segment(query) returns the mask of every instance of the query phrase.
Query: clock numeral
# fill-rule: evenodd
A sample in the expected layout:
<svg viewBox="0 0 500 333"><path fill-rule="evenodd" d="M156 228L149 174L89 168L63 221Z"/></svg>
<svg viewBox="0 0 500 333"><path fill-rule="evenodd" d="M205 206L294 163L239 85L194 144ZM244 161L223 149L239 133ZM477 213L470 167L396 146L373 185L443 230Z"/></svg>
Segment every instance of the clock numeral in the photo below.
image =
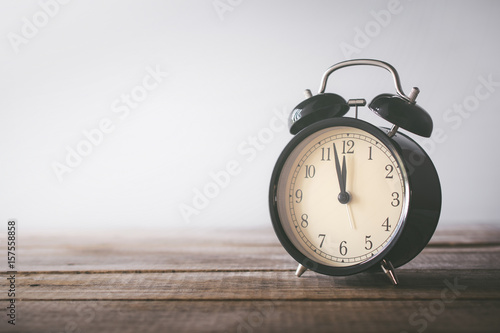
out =
<svg viewBox="0 0 500 333"><path fill-rule="evenodd" d="M324 149L326 148L321 148L322 150L322 156L321 161L331 161L330 156L330 154L331 148L327 147L329 148Z"/></svg>
<svg viewBox="0 0 500 333"><path fill-rule="evenodd" d="M346 241L342 241L340 244L339 249L340 254L343 256L345 256L347 254L347 250L348 250L346 246L344 246L348 243Z"/></svg>
<svg viewBox="0 0 500 333"><path fill-rule="evenodd" d="M385 231L388 231L386 232L390 231L391 225L389 223L389 218L387 218L382 225L384 228L385 226Z"/></svg>
<svg viewBox="0 0 500 333"><path fill-rule="evenodd" d="M393 175L392 174L394 167L390 164L389 164L385 166L385 170L388 171L388 172L385 178L389 179L393 179Z"/></svg>
<svg viewBox="0 0 500 333"><path fill-rule="evenodd" d="M320 248L321 248L324 242L326 235L327 234L320 234L319 233L318 238L323 237L320 244Z"/></svg>
<svg viewBox="0 0 500 333"><path fill-rule="evenodd" d="M297 189L295 193L296 201L294 202L299 203L301 202L303 197L303 193L301 189Z"/></svg>
<svg viewBox="0 0 500 333"><path fill-rule="evenodd" d="M373 244L371 240L368 239L371 238L371 235L367 235L369 236L365 236L365 249L367 250L371 250L373 246Z"/></svg>
<svg viewBox="0 0 500 333"><path fill-rule="evenodd" d="M372 148L374 147L370 146L369 149L369 155L368 160L373 160L372 157Z"/></svg>
<svg viewBox="0 0 500 333"><path fill-rule="evenodd" d="M301 219L302 219L301 224L302 228L307 228L308 224L308 215L306 214L302 214Z"/></svg>
<svg viewBox="0 0 500 333"><path fill-rule="evenodd" d="M315 175L315 166L313 165L305 165L305 178L313 178Z"/></svg>
<svg viewBox="0 0 500 333"><path fill-rule="evenodd" d="M393 192L392 195L393 199L391 203L392 206L394 207L398 207L400 203L399 197L399 193L397 192Z"/></svg>
<svg viewBox="0 0 500 333"><path fill-rule="evenodd" d="M347 140L349 141L344 140L343 143L343 150L342 154L353 154L354 152L354 144L355 144L353 140ZM346 150L347 147L347 152Z"/></svg>

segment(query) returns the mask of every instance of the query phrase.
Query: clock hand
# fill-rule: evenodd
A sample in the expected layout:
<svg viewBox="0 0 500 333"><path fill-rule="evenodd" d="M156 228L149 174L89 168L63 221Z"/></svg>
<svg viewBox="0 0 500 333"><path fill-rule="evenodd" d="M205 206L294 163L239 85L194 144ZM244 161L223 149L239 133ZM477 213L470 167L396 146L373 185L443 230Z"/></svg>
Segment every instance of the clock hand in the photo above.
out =
<svg viewBox="0 0 500 333"><path fill-rule="evenodd" d="M351 228L352 229L356 229L354 221L353 216L349 202L351 198L350 194L346 191L346 183L347 185L346 176L347 178L346 160L345 155L343 156L342 169L343 186L344 185L343 191L347 197L346 207L349 221ZM340 193L339 196L340 198Z"/></svg>
<svg viewBox="0 0 500 333"><path fill-rule="evenodd" d="M346 165L346 159L344 154L343 158L342 169L341 173L342 172L343 185L343 189L341 189L341 192L347 192L346 189L346 172L347 174Z"/></svg>
<svg viewBox="0 0 500 333"><path fill-rule="evenodd" d="M343 182L343 176L342 171L340 167L340 164L337 151L336 148L335 143L333 144L334 152L335 164L339 186L341 193L345 192L344 191L345 186Z"/></svg>
<svg viewBox="0 0 500 333"><path fill-rule="evenodd" d="M340 194L338 195L338 199L341 204L345 204L349 202L350 198L349 194L346 190L346 186L345 181L346 177L345 156L343 156L343 160L342 171L341 169L339 160L338 155L335 144L333 144L334 152L335 164L337 173L338 183L339 181Z"/></svg>
<svg viewBox="0 0 500 333"><path fill-rule="evenodd" d="M346 207L349 221L351 228L352 229L356 229L353 217L350 206L349 204L346 204Z"/></svg>
<svg viewBox="0 0 500 333"><path fill-rule="evenodd" d="M334 151L335 165L336 166L337 176L339 183L340 192L338 196L338 199L341 204L345 204L351 229L355 229L354 219L353 219L349 204L348 203L350 200L350 194L346 190L346 178L347 174L346 161L345 155L343 156L342 167L341 169L338 155L335 144L333 144Z"/></svg>

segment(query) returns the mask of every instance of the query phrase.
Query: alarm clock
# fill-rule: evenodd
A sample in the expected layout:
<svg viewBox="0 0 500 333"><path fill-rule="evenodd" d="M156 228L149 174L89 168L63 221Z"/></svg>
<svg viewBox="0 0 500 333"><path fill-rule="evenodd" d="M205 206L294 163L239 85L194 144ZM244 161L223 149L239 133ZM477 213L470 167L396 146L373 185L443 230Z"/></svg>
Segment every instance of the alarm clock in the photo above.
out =
<svg viewBox="0 0 500 333"><path fill-rule="evenodd" d="M324 73L318 94L314 95L306 89L306 98L292 110L289 119L289 130L294 136L281 153L272 173L269 195L270 214L274 230L282 246L299 263L296 274L299 278L307 269L327 275L343 276L364 272L383 271L394 285L399 284L395 269L407 263L420 253L430 240L437 226L441 209L441 187L436 169L428 155L408 134L402 133L400 129L428 138L432 134L433 124L430 115L415 102L419 88L413 88L408 97L402 90L399 76L395 68L386 62L370 59L354 59L335 64ZM375 97L368 105L369 109L390 123L390 127L378 127L358 118L358 108L366 105L366 100L359 98L346 100L337 94L325 92L327 80L331 73L342 68L361 65L381 67L391 72L397 94L382 94ZM351 107L355 108L354 117L344 117Z"/></svg>

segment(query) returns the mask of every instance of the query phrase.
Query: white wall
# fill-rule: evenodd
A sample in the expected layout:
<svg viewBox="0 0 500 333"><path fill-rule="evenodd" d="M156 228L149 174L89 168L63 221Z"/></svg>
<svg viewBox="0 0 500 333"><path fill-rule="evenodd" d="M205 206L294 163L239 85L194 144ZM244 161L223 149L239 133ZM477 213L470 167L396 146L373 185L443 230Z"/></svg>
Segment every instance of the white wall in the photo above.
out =
<svg viewBox="0 0 500 333"><path fill-rule="evenodd" d="M240 0L192 1L74 1L64 4L50 0L17 2L13 0L0 2L0 202L0 222L15 217L23 229L86 229L103 228L246 227L270 225L267 203L268 182L275 160L292 135L274 118L289 111L302 100L305 87L317 91L322 73L332 64L351 58L376 58L396 66L407 94L414 85L422 90L417 102L430 113L441 136L420 140L436 164L443 186L442 224L498 222L499 175L498 128L500 121L500 48L498 42L500 3L495 1L244 1ZM327 89L348 98L364 97L368 101L381 92L394 92L390 74L378 68L350 68L334 73ZM195 191L211 183L210 173L225 169L228 163L236 163L239 174L230 177L230 183L186 222L178 211L181 204L192 206ZM66 161L68 149L93 149L70 168ZM86 132L100 127L109 133L94 136L95 145L85 147ZM387 125L365 108L360 117L380 125ZM132 93L142 100L129 107L121 98ZM254 138L269 139L256 150L249 150ZM59 163L69 168L60 170L60 182L52 165ZM156 81L147 77L152 70L161 73ZM483 80L495 82L486 87Z"/></svg>

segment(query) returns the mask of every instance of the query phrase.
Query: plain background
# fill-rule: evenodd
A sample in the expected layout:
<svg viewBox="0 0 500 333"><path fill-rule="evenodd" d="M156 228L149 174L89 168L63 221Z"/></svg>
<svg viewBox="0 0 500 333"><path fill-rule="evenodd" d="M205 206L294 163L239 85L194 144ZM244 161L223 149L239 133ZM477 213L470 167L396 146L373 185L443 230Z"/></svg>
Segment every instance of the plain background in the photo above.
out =
<svg viewBox="0 0 500 333"><path fill-rule="evenodd" d="M498 136L500 121L500 79L499 60L500 2L492 1L212 1L72 1L64 5L51 1L1 1L0 5L0 223L16 217L23 230L67 230L209 228L270 226L267 202L269 180L276 159L292 136L277 118L303 100L303 89L317 91L323 72L333 64L351 58L372 58L387 61L398 70L406 94L416 85L422 90L417 102L429 112L440 135L425 139L411 136L423 145L436 165L443 190L442 224L498 223L499 175ZM355 67L334 73L326 89L346 97L371 99L382 92L395 93L390 74L379 68ZM113 127L71 173L65 173L60 181L53 170L54 163L65 163L67 153L87 137L82 133L97 128L103 119L110 120ZM123 96L139 89L150 68L169 73L125 118L112 111ZM192 207L197 193L211 187L214 192L189 219L183 218L179 207ZM219 190L213 188L211 175L225 169L228 163L237 163L237 171ZM12 35L23 36L23 26L38 19L39 28L23 43L13 48ZM383 126L389 125L365 108L360 111L360 118ZM496 82L496 86L484 87L483 80Z"/></svg>

